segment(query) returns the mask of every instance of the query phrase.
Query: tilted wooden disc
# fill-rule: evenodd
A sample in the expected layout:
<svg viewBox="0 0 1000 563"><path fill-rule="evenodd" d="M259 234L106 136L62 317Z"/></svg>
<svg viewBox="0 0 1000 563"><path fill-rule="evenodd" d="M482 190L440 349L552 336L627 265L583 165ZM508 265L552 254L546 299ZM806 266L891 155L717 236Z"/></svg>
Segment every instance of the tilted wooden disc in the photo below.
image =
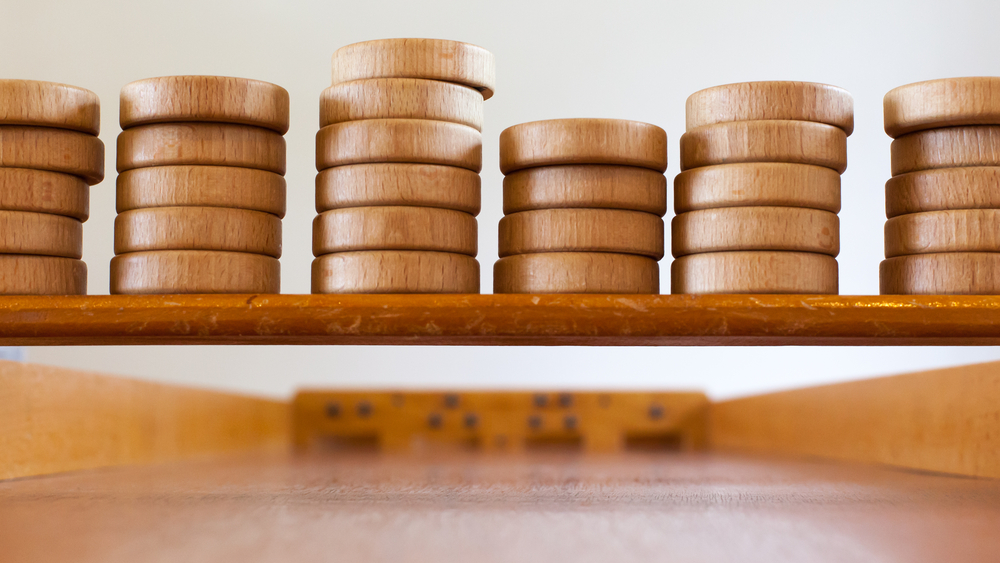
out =
<svg viewBox="0 0 1000 563"><path fill-rule="evenodd" d="M57 257L2 254L0 258L0 295L87 295L87 265L81 260Z"/></svg>
<svg viewBox="0 0 1000 563"><path fill-rule="evenodd" d="M104 144L98 137L72 130L43 127L0 125L0 167L23 168L63 173L81 177L90 185L99 184L104 178Z"/></svg>
<svg viewBox="0 0 1000 563"><path fill-rule="evenodd" d="M679 214L702 209L757 206L798 207L824 210L836 213L841 209L841 179L839 174L830 168L801 164L779 163L738 163L700 167L683 172L676 176L674 182L674 211Z"/></svg>
<svg viewBox="0 0 1000 563"><path fill-rule="evenodd" d="M491 98L495 90L495 62L493 54L479 46L448 40L408 38L365 41L342 47L335 52L332 59L332 84L362 79L381 78L412 78L436 80L460 84L480 91L485 99Z"/></svg>
<svg viewBox="0 0 1000 563"><path fill-rule="evenodd" d="M886 258L904 255L952 252L1000 252L1000 209L970 209L935 211L909 214L891 218L884 225L884 245Z"/></svg>
<svg viewBox="0 0 1000 563"><path fill-rule="evenodd" d="M809 252L837 256L840 250L839 231L839 220L836 214L827 211L803 208L779 207L731 207L700 210L676 215L672 222L672 253L676 257L699 253L750 250L759 251L763 250Z"/></svg>
<svg viewBox="0 0 1000 563"><path fill-rule="evenodd" d="M891 137L895 138L917 131L948 127L970 125L1000 125L1000 77L967 77L939 79L915 83L895 88L886 94L883 101L885 131Z"/></svg>
<svg viewBox="0 0 1000 563"><path fill-rule="evenodd" d="M419 250L456 253L476 256L478 249L478 237L477 222L473 215L452 210L423 207L386 206L382 207L361 207L337 209L324 212L317 216L313 224L313 250L315 257L331 253L365 250Z"/></svg>
<svg viewBox="0 0 1000 563"><path fill-rule="evenodd" d="M82 88L58 83L13 79L0 79L0 124L48 127L73 130L95 136L100 133L100 100L95 93Z"/></svg>
<svg viewBox="0 0 1000 563"><path fill-rule="evenodd" d="M739 251L687 255L673 261L671 268L671 293L679 294L838 294L838 265L836 259L828 255L797 252L767 251Z"/></svg>
<svg viewBox="0 0 1000 563"><path fill-rule="evenodd" d="M687 132L680 138L681 169L686 170L706 166L733 163L770 162L808 164L827 167L843 174L847 166L847 137L843 130L831 125L804 121L744 121L708 125Z"/></svg>
<svg viewBox="0 0 1000 563"><path fill-rule="evenodd" d="M453 253L421 251L394 251L365 251L328 254L314 259L312 266L312 293L361 294L422 293L464 294L478 294L480 286L479 262L471 256Z"/></svg>
<svg viewBox="0 0 1000 563"><path fill-rule="evenodd" d="M339 83L323 91L320 101L320 127L347 121L395 118L432 120L459 123L481 131L483 124L483 97L480 91L462 85L435 80L403 78L380 78Z"/></svg>
<svg viewBox="0 0 1000 563"><path fill-rule="evenodd" d="M532 167L577 164L604 164L634 166L665 172L667 165L667 136L664 130L654 125L629 120L576 118L530 122L506 128L500 135L500 171L505 174Z"/></svg>
<svg viewBox="0 0 1000 563"><path fill-rule="evenodd" d="M145 79L128 84L120 92L120 124L123 129L145 124L176 122L204 122L231 123L263 127L284 135L289 128L289 94L284 88L270 83L250 79L214 76L170 76Z"/></svg>
<svg viewBox="0 0 1000 563"><path fill-rule="evenodd" d="M373 163L333 167L322 171L316 177L316 210L321 213L331 209L371 206L412 206L451 209L477 216L481 208L481 177L475 172L462 168L447 166L400 163Z"/></svg>
<svg viewBox="0 0 1000 563"><path fill-rule="evenodd" d="M125 130L118 136L117 167L119 172L135 169L155 166L198 165L241 167L264 170L284 175L286 166L286 147L284 138L278 133L259 127L231 124L203 123L166 123L137 126Z"/></svg>
<svg viewBox="0 0 1000 563"><path fill-rule="evenodd" d="M83 235L82 222L74 218L58 215L18 211L0 211L0 254L21 254L73 258L78 259L82 257Z"/></svg>
<svg viewBox="0 0 1000 563"><path fill-rule="evenodd" d="M204 250L257 253L279 258L282 250L281 221L277 216L264 212L218 207L160 207L130 210L119 214L115 220L115 254L159 250Z"/></svg>
<svg viewBox="0 0 1000 563"><path fill-rule="evenodd" d="M126 171L117 176L117 211L121 213L133 209L156 207L221 207L259 211L272 214L280 218L284 216L286 209L286 180L281 176L269 171L223 166L157 166Z"/></svg>
<svg viewBox="0 0 1000 563"><path fill-rule="evenodd" d="M543 252L602 252L643 255L656 259L662 258L664 253L664 231L662 218L653 214L633 211L602 209L542 209L522 212L504 216L499 223L499 256Z"/></svg>
<svg viewBox="0 0 1000 563"><path fill-rule="evenodd" d="M562 165L531 168L515 172L505 177L503 184L503 209L505 214L538 209L565 208L597 208L641 211L663 217L666 212L666 179L662 173L654 170L629 166L599 165Z"/></svg>
<svg viewBox="0 0 1000 563"><path fill-rule="evenodd" d="M66 174L37 170L14 168L0 168L0 210L23 211L61 215L84 221L89 218L89 202L90 188L82 178Z"/></svg>
<svg viewBox="0 0 1000 563"><path fill-rule="evenodd" d="M890 218L910 213L955 209L1000 209L1000 167L961 167L919 171L896 176L887 181L885 186L886 200L886 216Z"/></svg>
<svg viewBox="0 0 1000 563"><path fill-rule="evenodd" d="M978 252L953 252L902 256L885 259L880 265L880 294L888 295L1000 295L1000 253Z"/></svg>
<svg viewBox="0 0 1000 563"><path fill-rule="evenodd" d="M574 294L592 293L625 294L659 294L659 266L653 258L635 255L593 252L557 252L514 255L501 258L494 264L494 294L518 293L541 294L561 293Z"/></svg>
<svg viewBox="0 0 1000 563"><path fill-rule="evenodd" d="M482 134L474 128L450 122L412 119L372 119L361 121L344 122L323 127L317 135L317 170L346 165L378 162L431 164L461 167L479 173L482 168Z"/></svg>
<svg viewBox="0 0 1000 563"><path fill-rule="evenodd" d="M849 136L853 131L854 125L853 98L845 89L825 84L791 81L763 81L739 83L718 86L699 91L688 97L686 104L686 131L707 125L726 122L766 120L787 120L817 122L839 127Z"/></svg>
<svg viewBox="0 0 1000 563"><path fill-rule="evenodd" d="M1000 126L964 126L920 131L899 137L891 143L891 171L893 176L923 170L972 166L1000 166Z"/></svg>
<svg viewBox="0 0 1000 563"><path fill-rule="evenodd" d="M207 294L224 293L247 294L280 294L280 263L278 259L268 256L249 253L194 250L167 250L163 251L140 252L118 255L111 259L111 285L110 290L112 294Z"/></svg>

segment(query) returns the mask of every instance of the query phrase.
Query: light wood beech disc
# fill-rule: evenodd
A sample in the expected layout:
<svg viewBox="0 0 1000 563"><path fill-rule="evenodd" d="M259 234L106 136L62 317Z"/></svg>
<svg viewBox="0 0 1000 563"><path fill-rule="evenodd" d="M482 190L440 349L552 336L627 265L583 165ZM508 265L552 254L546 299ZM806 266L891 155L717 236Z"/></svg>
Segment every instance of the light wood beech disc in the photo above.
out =
<svg viewBox="0 0 1000 563"><path fill-rule="evenodd" d="M891 137L896 138L912 132L947 127L971 125L1000 125L1000 77L967 77L939 79L915 83L895 88L886 94L883 101L885 131Z"/></svg>
<svg viewBox="0 0 1000 563"><path fill-rule="evenodd" d="M697 253L754 250L810 252L835 256L839 255L839 220L836 214L816 209L781 207L730 207L726 208L699 210L676 215L672 222L672 253L676 257Z"/></svg>
<svg viewBox="0 0 1000 563"><path fill-rule="evenodd" d="M1000 252L1000 209L969 209L936 211L908 214L889 219L884 225L884 245L886 258L904 255L952 252Z"/></svg>
<svg viewBox="0 0 1000 563"><path fill-rule="evenodd" d="M956 209L1000 209L1000 167L961 167L919 171L896 176L887 181L885 186L886 194L886 216L890 218L910 213Z"/></svg>
<svg viewBox="0 0 1000 563"><path fill-rule="evenodd" d="M312 265L312 293L352 293L375 294L404 293L478 294L480 286L479 262L471 256L453 253L421 251L361 251L329 254L316 258Z"/></svg>
<svg viewBox="0 0 1000 563"><path fill-rule="evenodd" d="M18 211L0 211L0 254L21 254L73 258L78 259L82 257L83 235L82 222L74 218L58 215Z"/></svg>
<svg viewBox="0 0 1000 563"><path fill-rule="evenodd" d="M845 90L835 86L816 83L789 81L764 81L731 84L712 87L692 94L686 101L686 131L707 125L726 122L766 120L787 120L817 122L834 126L844 130L847 136L853 132L854 124L853 97Z"/></svg>
<svg viewBox="0 0 1000 563"><path fill-rule="evenodd" d="M411 78L436 80L460 84L480 91L485 99L491 98L495 90L495 62L493 54L481 47L456 41L433 39L402 38L366 41L342 47L335 52L332 59L332 84L362 79L383 78Z"/></svg>
<svg viewBox="0 0 1000 563"><path fill-rule="evenodd" d="M118 255L111 259L111 285L110 290L112 294L202 294L225 293L250 294L276 294L280 292L280 263L278 259L268 256L249 253L194 250L167 250L163 251L140 252Z"/></svg>
<svg viewBox="0 0 1000 563"><path fill-rule="evenodd" d="M266 212L282 218L286 210L286 180L281 176L269 171L223 166L157 166L126 171L117 176L117 211L121 213L133 209L157 207L221 207Z"/></svg>
<svg viewBox="0 0 1000 563"><path fill-rule="evenodd" d="M654 259L637 255L591 252L558 252L515 255L501 258L494 264L494 293L500 294L517 293L542 294L560 293L575 294L593 293L624 294L659 294L659 267Z"/></svg>
<svg viewBox="0 0 1000 563"><path fill-rule="evenodd" d="M453 210L419 207L388 206L384 207L359 207L330 210L318 215L313 224L313 250L315 257L331 253L365 250L418 250L455 253L476 256L478 249L478 237L477 222L473 215Z"/></svg>
<svg viewBox="0 0 1000 563"><path fill-rule="evenodd" d="M838 294L838 265L836 259L828 255L797 252L767 251L737 251L687 255L673 261L671 268L671 293L679 294Z"/></svg>
<svg viewBox="0 0 1000 563"><path fill-rule="evenodd" d="M880 263L880 294L887 295L1000 295L1000 253L978 252L951 252L944 253L912 255L889 258Z"/></svg>
<svg viewBox="0 0 1000 563"><path fill-rule="evenodd" d="M777 163L738 163L695 168L681 173L674 179L674 211L679 214L702 209L761 206L810 208L838 213L841 207L841 179L839 174L830 168L801 164Z"/></svg>
<svg viewBox="0 0 1000 563"><path fill-rule="evenodd" d="M71 174L83 178L90 186L100 183L104 177L104 144L98 137L76 131L55 128L0 125L0 167L23 168Z"/></svg>
<svg viewBox="0 0 1000 563"><path fill-rule="evenodd" d="M0 168L0 210L23 211L61 215L84 221L89 218L89 200L90 188L82 178L66 174L37 170L14 168Z"/></svg>
<svg viewBox="0 0 1000 563"><path fill-rule="evenodd" d="M259 127L233 124L203 123L165 123L138 126L124 130L118 137L117 168L119 172L135 169L155 166L200 165L241 167L263 170L285 175L286 142L279 133Z"/></svg>
<svg viewBox="0 0 1000 563"><path fill-rule="evenodd" d="M73 130L95 136L100 133L100 100L94 92L81 88L64 84L29 80L9 79L0 79L0 124L48 127Z"/></svg>
<svg viewBox="0 0 1000 563"><path fill-rule="evenodd" d="M430 164L461 167L479 173L482 168L482 134L474 128L451 122L410 119L372 119L333 124L322 128L317 135L316 168L321 171L331 167L355 164L382 162Z"/></svg>
<svg viewBox="0 0 1000 563"><path fill-rule="evenodd" d="M808 164L827 167L843 174L847 166L847 137L843 130L831 125L804 121L744 121L723 123L705 126L687 132L680 138L681 169L686 170L706 166L733 163L769 162Z"/></svg>
<svg viewBox="0 0 1000 563"><path fill-rule="evenodd" d="M1000 166L1000 126L964 126L920 131L899 137L891 143L891 170L893 176L923 170L975 166Z"/></svg>
<svg viewBox="0 0 1000 563"><path fill-rule="evenodd" d="M532 167L577 164L604 164L634 166L665 172L667 165L667 136L664 130L654 125L633 121L613 119L561 119L531 122L509 127L502 132L500 138L500 171L505 174Z"/></svg>
<svg viewBox="0 0 1000 563"><path fill-rule="evenodd" d="M597 208L641 211L663 217L666 212L666 179L662 173L650 169L628 166L600 165L564 165L530 168L512 173L504 178L503 209L505 214L538 209L565 208Z"/></svg>
<svg viewBox="0 0 1000 563"><path fill-rule="evenodd" d="M316 210L321 213L331 209L370 206L412 206L450 209L476 215L481 211L481 177L473 171L457 167L433 165L398 163L372 163L334 167L321 171L316 178Z"/></svg>
<svg viewBox="0 0 1000 563"><path fill-rule="evenodd" d="M282 249L281 220L276 216L265 212L216 207L160 207L129 210L119 214L115 220L115 254L160 250L205 250L254 253L280 258Z"/></svg>
<svg viewBox="0 0 1000 563"><path fill-rule="evenodd" d="M659 260L664 255L664 231L662 218L653 214L633 211L601 209L545 209L520 212L503 217L499 224L499 256L544 252L602 252L643 255Z"/></svg>
<svg viewBox="0 0 1000 563"><path fill-rule="evenodd" d="M459 123L481 131L483 124L483 97L480 91L462 85L442 81L404 78L380 78L339 83L323 91L320 101L320 127L347 121L395 118L432 120Z"/></svg>
<svg viewBox="0 0 1000 563"><path fill-rule="evenodd" d="M81 260L57 257L2 254L0 258L0 295L87 295L87 265Z"/></svg>

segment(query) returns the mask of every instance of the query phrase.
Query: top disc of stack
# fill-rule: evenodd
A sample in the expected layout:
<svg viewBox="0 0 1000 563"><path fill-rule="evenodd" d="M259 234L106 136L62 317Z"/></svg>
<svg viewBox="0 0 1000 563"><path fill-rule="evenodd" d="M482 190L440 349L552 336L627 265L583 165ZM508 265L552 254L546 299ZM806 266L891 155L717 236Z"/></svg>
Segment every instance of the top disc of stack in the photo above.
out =
<svg viewBox="0 0 1000 563"><path fill-rule="evenodd" d="M2 79L0 83L0 124L49 127L79 131L93 135L98 135L100 131L100 101L95 93L85 89L63 84L28 80Z"/></svg>
<svg viewBox="0 0 1000 563"><path fill-rule="evenodd" d="M1000 125L1000 77L970 77L933 80L906 85L891 90L884 98L884 126L887 134L894 138L913 132L936 128L971 125Z"/></svg>
<svg viewBox="0 0 1000 563"><path fill-rule="evenodd" d="M127 85L121 90L120 123L123 129L143 124L178 122L207 122L230 123L262 127L284 134L289 129L289 94L284 88L266 82L249 79L213 76L172 76L140 80Z"/></svg>
<svg viewBox="0 0 1000 563"><path fill-rule="evenodd" d="M766 81L741 83L718 86L699 91L691 95L686 101L686 131L702 126L735 121L781 120L818 122L839 127L849 136L853 131L854 124L853 98L846 90L830 85L805 82L785 81Z"/></svg>
<svg viewBox="0 0 1000 563"><path fill-rule="evenodd" d="M495 90L495 61L492 53L478 46L455 41L432 39L385 39L362 42L342 47L334 53L332 61L332 84L337 84L354 80L378 78L414 78L440 80L468 86L482 92L484 100L491 98Z"/></svg>

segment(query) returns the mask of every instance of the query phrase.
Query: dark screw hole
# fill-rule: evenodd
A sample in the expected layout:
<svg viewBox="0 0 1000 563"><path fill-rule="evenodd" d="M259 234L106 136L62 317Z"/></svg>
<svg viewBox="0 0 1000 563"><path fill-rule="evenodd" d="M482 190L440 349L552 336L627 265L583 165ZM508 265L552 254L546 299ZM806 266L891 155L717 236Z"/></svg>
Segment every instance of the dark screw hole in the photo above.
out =
<svg viewBox="0 0 1000 563"><path fill-rule="evenodd" d="M559 405L563 408L569 408L573 402L573 398L571 394L567 393L560 393L558 399Z"/></svg>
<svg viewBox="0 0 1000 563"><path fill-rule="evenodd" d="M464 418L464 423L465 427L471 429L476 427L478 423L478 418L476 414L472 413L467 413Z"/></svg>
<svg viewBox="0 0 1000 563"><path fill-rule="evenodd" d="M543 394L536 394L533 399L535 407L540 408L544 408L548 403L548 397Z"/></svg>
<svg viewBox="0 0 1000 563"><path fill-rule="evenodd" d="M330 418L336 418L340 416L341 411L339 403L327 403L325 410L326 416Z"/></svg>
<svg viewBox="0 0 1000 563"><path fill-rule="evenodd" d="M370 403L364 401L357 404L356 409L357 416L361 418L367 418L371 415L372 411L372 407Z"/></svg>
<svg viewBox="0 0 1000 563"><path fill-rule="evenodd" d="M572 415L567 415L569 416L564 417L563 421L565 429L572 431L576 429L578 421L576 417Z"/></svg>
<svg viewBox="0 0 1000 563"><path fill-rule="evenodd" d="M650 406L649 411L649 417L654 420L658 420L663 418L664 414L664 410L662 406L654 404Z"/></svg>
<svg viewBox="0 0 1000 563"><path fill-rule="evenodd" d="M533 415L528 418L528 424L531 429L536 430L540 429L542 425L542 418L536 415Z"/></svg>
<svg viewBox="0 0 1000 563"><path fill-rule="evenodd" d="M459 399L458 395L454 394L447 394L444 398L444 403L447 408L452 409L457 408L459 403Z"/></svg>
<svg viewBox="0 0 1000 563"><path fill-rule="evenodd" d="M442 419L441 415L436 413L432 413L428 418L428 425L433 429L439 429L442 425Z"/></svg>

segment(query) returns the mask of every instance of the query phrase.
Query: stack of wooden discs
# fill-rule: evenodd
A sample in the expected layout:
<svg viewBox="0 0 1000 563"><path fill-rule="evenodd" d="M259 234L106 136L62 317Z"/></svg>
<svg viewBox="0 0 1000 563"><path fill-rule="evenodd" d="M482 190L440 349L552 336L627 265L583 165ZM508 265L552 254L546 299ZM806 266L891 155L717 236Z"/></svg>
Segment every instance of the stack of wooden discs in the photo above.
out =
<svg viewBox="0 0 1000 563"><path fill-rule="evenodd" d="M846 139L853 129L853 99L845 90L822 84L795 82L756 82L720 86L697 92L686 101L687 132L681 139L681 173L675 178L675 217L672 223L672 293L763 293L838 294L838 279L840 176L847 167Z"/></svg>
<svg viewBox="0 0 1000 563"><path fill-rule="evenodd" d="M667 136L664 130L653 125L633 121L604 119L562 119L519 124L503 131L500 140L500 167L504 175L504 216L499 225L499 258L494 267L494 293L659 293L658 261L664 254L664 230L662 218L666 210Z"/></svg>
<svg viewBox="0 0 1000 563"><path fill-rule="evenodd" d="M111 263L111 294L218 293L278 293L280 289L281 221L285 211L285 134L289 124L289 94L279 86L255 80L209 76L178 76L143 80L126 85L121 92L120 120L123 131L118 138L117 217L115 223L115 256Z"/></svg>
<svg viewBox="0 0 1000 563"><path fill-rule="evenodd" d="M314 222L312 293L479 293L479 280L477 215L480 210L483 102L494 94L495 76L493 55L480 47L453 41L422 39L390 39L353 44L337 50L333 57L333 85L321 94L321 128L317 136L316 218Z"/></svg>
<svg viewBox="0 0 1000 563"><path fill-rule="evenodd" d="M97 95L85 89L61 84L23 80L0 80L0 295L86 295L87 268L82 259L83 232L82 224L89 216L89 186L100 183L104 176L104 145L98 137L100 126L100 104Z"/></svg>
<svg viewBox="0 0 1000 563"><path fill-rule="evenodd" d="M880 267L881 294L1000 294L1000 77L978 77L935 80L903 86L890 91L884 98L884 123L887 134L894 139L891 146L891 178L886 184L885 260Z"/></svg>

